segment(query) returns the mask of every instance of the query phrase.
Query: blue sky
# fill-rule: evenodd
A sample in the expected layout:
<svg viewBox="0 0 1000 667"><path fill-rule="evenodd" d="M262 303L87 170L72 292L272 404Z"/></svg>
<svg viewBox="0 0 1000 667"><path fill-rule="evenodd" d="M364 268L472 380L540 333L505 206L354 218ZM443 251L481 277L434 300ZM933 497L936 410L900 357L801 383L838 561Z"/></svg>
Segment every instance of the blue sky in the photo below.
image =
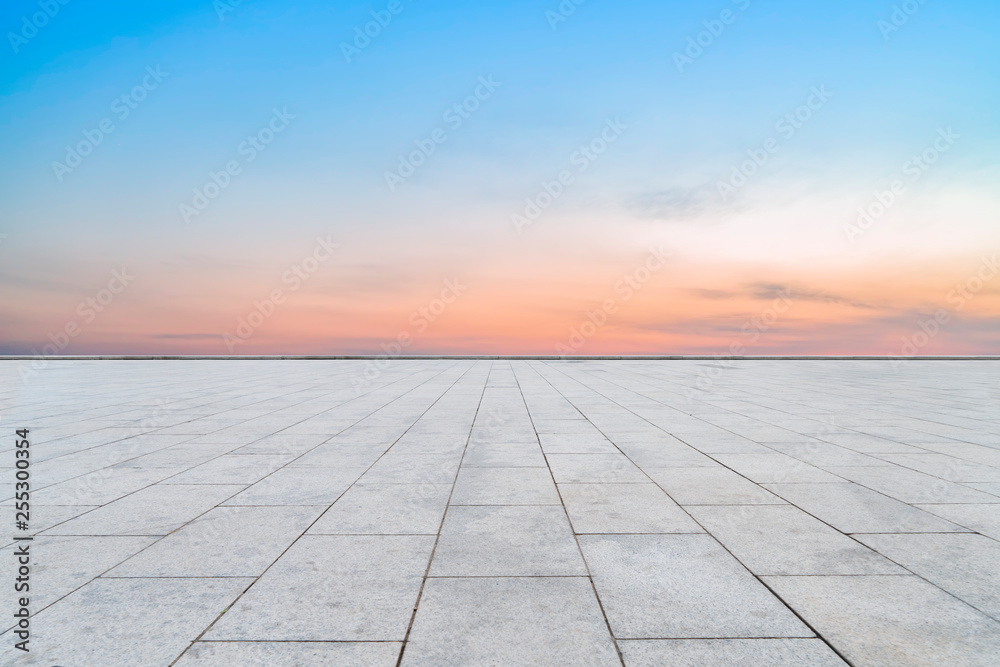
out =
<svg viewBox="0 0 1000 667"><path fill-rule="evenodd" d="M571 275L595 261L618 266L648 242L675 241L691 262L727 264L736 255L749 266L811 266L856 210L897 175L907 158L933 141L939 128L951 127L962 138L911 191L897 224L824 258L831 271L821 279L839 285L864 256L871 271L889 262L954 267L995 240L1000 57L995 38L1000 10L995 2L924 2L894 32L882 34L899 2L585 2L553 27L558 1L467 3L399 0L400 12L348 63L341 47L390 3L222 2L51 2L58 11L26 41L10 40L39 9L39 2L9 2L0 12L6 36L0 79L0 137L6 282L53 297L53 311L26 314L8 336L24 346L59 320L58 290L89 289L113 262L147 267L159 282L195 279L163 268L178 258L198 257L196 272L243 264L264 271L284 264L320 231L348 241L364 272L344 276L343 289L372 280L388 293L408 293L408 277L435 283L442 268L475 272L469 261L489 264L497 280L537 255ZM546 215L529 242L511 235L510 215L567 165L576 148L597 136L608 119L618 119L629 128ZM730 202L717 201L717 183L776 132L775 122L804 103L816 86L833 94ZM240 143L266 126L277 108L295 118L191 225L184 222L178 208L239 152ZM481 77L491 77L501 85L395 193L387 190L384 174L436 128L447 127L442 114L474 92ZM115 128L61 183L52 165L106 118ZM111 105L142 82L149 67L167 74L123 120ZM680 72L674 58L725 12L733 20ZM235 303L227 280L217 296L220 304ZM943 245L936 225L960 230ZM936 210L953 211L953 220L924 219Z"/></svg>

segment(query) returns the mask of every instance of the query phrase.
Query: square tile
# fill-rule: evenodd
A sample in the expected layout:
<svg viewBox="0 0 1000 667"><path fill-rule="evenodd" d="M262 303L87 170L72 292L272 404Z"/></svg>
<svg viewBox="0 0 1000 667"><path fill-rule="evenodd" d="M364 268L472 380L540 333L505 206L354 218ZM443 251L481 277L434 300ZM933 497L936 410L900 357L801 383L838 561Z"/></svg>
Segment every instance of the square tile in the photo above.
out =
<svg viewBox="0 0 1000 667"><path fill-rule="evenodd" d="M987 667L996 663L995 657L1000 654L1000 624L936 587L914 576L823 576L819 577L765 577L766 583L847 658L855 664L891 667L898 665L955 665Z"/></svg>
<svg viewBox="0 0 1000 667"><path fill-rule="evenodd" d="M430 536L344 536L306 535L296 542L202 638L211 641L403 641L434 543Z"/></svg>
<svg viewBox="0 0 1000 667"><path fill-rule="evenodd" d="M321 507L216 507L107 573L105 577L258 577L286 549L297 539L325 508Z"/></svg>
<svg viewBox="0 0 1000 667"><path fill-rule="evenodd" d="M738 505L761 504L784 504L785 501L758 485L722 466L718 465L714 467L697 467L654 469L645 469L645 472L669 494L680 505Z"/></svg>
<svg viewBox="0 0 1000 667"><path fill-rule="evenodd" d="M624 640L619 643L626 667L659 667L670 665L693 667L798 667L806 665L810 667L845 667L846 663L820 639L723 639L667 640Z"/></svg>
<svg viewBox="0 0 1000 667"><path fill-rule="evenodd" d="M50 607L33 616L30 657L37 665L168 665L252 583L252 579L232 578L185 578L181 579L97 579Z"/></svg>
<svg viewBox="0 0 1000 667"><path fill-rule="evenodd" d="M647 483L651 480L637 467L622 454L554 454L546 456L556 482L560 484L573 483Z"/></svg>
<svg viewBox="0 0 1000 667"><path fill-rule="evenodd" d="M771 593L709 535L596 535L579 537L580 544L613 633L618 639L639 638L810 637L814 635Z"/></svg>
<svg viewBox="0 0 1000 667"><path fill-rule="evenodd" d="M594 665L620 665L616 649L589 581L585 577L529 578L451 578L429 579L425 586L402 661L402 665Z"/></svg>
<svg viewBox="0 0 1000 667"><path fill-rule="evenodd" d="M439 577L460 576L586 576L586 570L568 521L562 507L536 506L453 506L448 509L430 570L430 576Z"/></svg>
<svg viewBox="0 0 1000 667"><path fill-rule="evenodd" d="M560 486L560 492L574 530L577 534L594 533L699 533L704 531L654 483L642 484L565 484Z"/></svg>
<svg viewBox="0 0 1000 667"><path fill-rule="evenodd" d="M415 534L436 535L440 527L452 486L441 484L356 484L347 491L316 523L310 530L309 534Z"/></svg>
<svg viewBox="0 0 1000 667"><path fill-rule="evenodd" d="M281 469L264 478L226 501L225 505L259 505L263 506L284 505L310 506L315 505L332 505L364 472L365 468L295 468L290 466Z"/></svg>
<svg viewBox="0 0 1000 667"><path fill-rule="evenodd" d="M244 487L229 485L153 485L47 530L44 535L165 535L173 531L239 492Z"/></svg>
<svg viewBox="0 0 1000 667"><path fill-rule="evenodd" d="M980 535L963 533L945 534L915 534L859 535L859 540L916 574L928 580L996 620L1000 619L1000 542Z"/></svg>
<svg viewBox="0 0 1000 667"><path fill-rule="evenodd" d="M221 665L266 665L270 667L326 667L333 664L339 667L395 667L403 643L393 642L233 642L200 641L194 643L176 663L177 667L213 667Z"/></svg>
<svg viewBox="0 0 1000 667"><path fill-rule="evenodd" d="M451 500L451 505L560 505L560 499L548 468L520 467L507 468L495 467L468 467L464 466L460 470Z"/></svg>
<svg viewBox="0 0 1000 667"><path fill-rule="evenodd" d="M759 575L880 574L907 574L904 570L877 553L799 509L789 505L760 505L756 506L693 506L688 508L694 518L753 573Z"/></svg>
<svg viewBox="0 0 1000 667"><path fill-rule="evenodd" d="M942 520L917 508L853 483L837 484L784 484L764 485L768 490L844 533L936 532L963 531L962 527Z"/></svg>

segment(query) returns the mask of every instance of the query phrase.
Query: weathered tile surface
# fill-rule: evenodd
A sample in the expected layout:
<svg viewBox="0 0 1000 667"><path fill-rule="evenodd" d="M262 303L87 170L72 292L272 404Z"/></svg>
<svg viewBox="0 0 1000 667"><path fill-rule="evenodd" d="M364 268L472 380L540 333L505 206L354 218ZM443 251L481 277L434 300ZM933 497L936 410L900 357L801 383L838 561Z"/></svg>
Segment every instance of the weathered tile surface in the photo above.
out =
<svg viewBox="0 0 1000 667"><path fill-rule="evenodd" d="M388 360L376 368L365 361L53 361L29 383L19 381L15 361L0 361L2 422L32 428L32 653L12 654L11 620L1 628L0 663L50 665L222 664L365 665L426 664L837 665L841 655L856 665L994 665L1000 648L1000 416L995 399L997 367L990 362L748 361L712 368L709 361ZM0 513L13 528L13 449L0 442ZM0 555L13 562L11 530Z"/></svg>
<svg viewBox="0 0 1000 667"><path fill-rule="evenodd" d="M579 537L582 549L615 636L621 638L797 637L814 636L780 601L709 535L595 535Z"/></svg>
<svg viewBox="0 0 1000 667"><path fill-rule="evenodd" d="M432 579L427 582L403 658L403 665L581 665L606 666L621 665L592 587L586 577L542 577L538 578L448 578Z"/></svg>

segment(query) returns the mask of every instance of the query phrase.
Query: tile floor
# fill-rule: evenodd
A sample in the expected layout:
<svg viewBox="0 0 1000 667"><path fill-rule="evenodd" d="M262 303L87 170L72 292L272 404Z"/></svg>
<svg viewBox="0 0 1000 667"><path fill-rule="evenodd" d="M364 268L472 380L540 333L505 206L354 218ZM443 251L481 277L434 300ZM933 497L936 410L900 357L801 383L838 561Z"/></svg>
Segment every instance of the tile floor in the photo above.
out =
<svg viewBox="0 0 1000 667"><path fill-rule="evenodd" d="M30 427L32 491L31 653L16 652L9 619L0 646L0 663L32 665L585 665L1000 665L1000 362L769 361L401 360L386 361L53 361L24 382L16 360L0 361L0 492L8 529L0 557L0 577L14 578L14 428ZM13 586L3 584L4 618L12 619Z"/></svg>

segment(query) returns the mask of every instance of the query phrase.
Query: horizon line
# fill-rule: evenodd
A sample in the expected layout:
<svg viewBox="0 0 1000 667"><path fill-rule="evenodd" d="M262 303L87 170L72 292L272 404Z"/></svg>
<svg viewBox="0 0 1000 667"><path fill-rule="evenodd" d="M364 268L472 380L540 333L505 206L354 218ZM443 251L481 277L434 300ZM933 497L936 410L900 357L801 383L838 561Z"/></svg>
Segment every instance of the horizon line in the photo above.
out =
<svg viewBox="0 0 1000 667"><path fill-rule="evenodd" d="M0 361L37 360L52 361L107 360L135 361L178 360L381 360L532 360L559 361L670 361L703 360L762 361L785 360L856 360L881 361L1000 361L1000 355L916 355L912 356L894 355L562 355L405 355L377 355L0 355Z"/></svg>

